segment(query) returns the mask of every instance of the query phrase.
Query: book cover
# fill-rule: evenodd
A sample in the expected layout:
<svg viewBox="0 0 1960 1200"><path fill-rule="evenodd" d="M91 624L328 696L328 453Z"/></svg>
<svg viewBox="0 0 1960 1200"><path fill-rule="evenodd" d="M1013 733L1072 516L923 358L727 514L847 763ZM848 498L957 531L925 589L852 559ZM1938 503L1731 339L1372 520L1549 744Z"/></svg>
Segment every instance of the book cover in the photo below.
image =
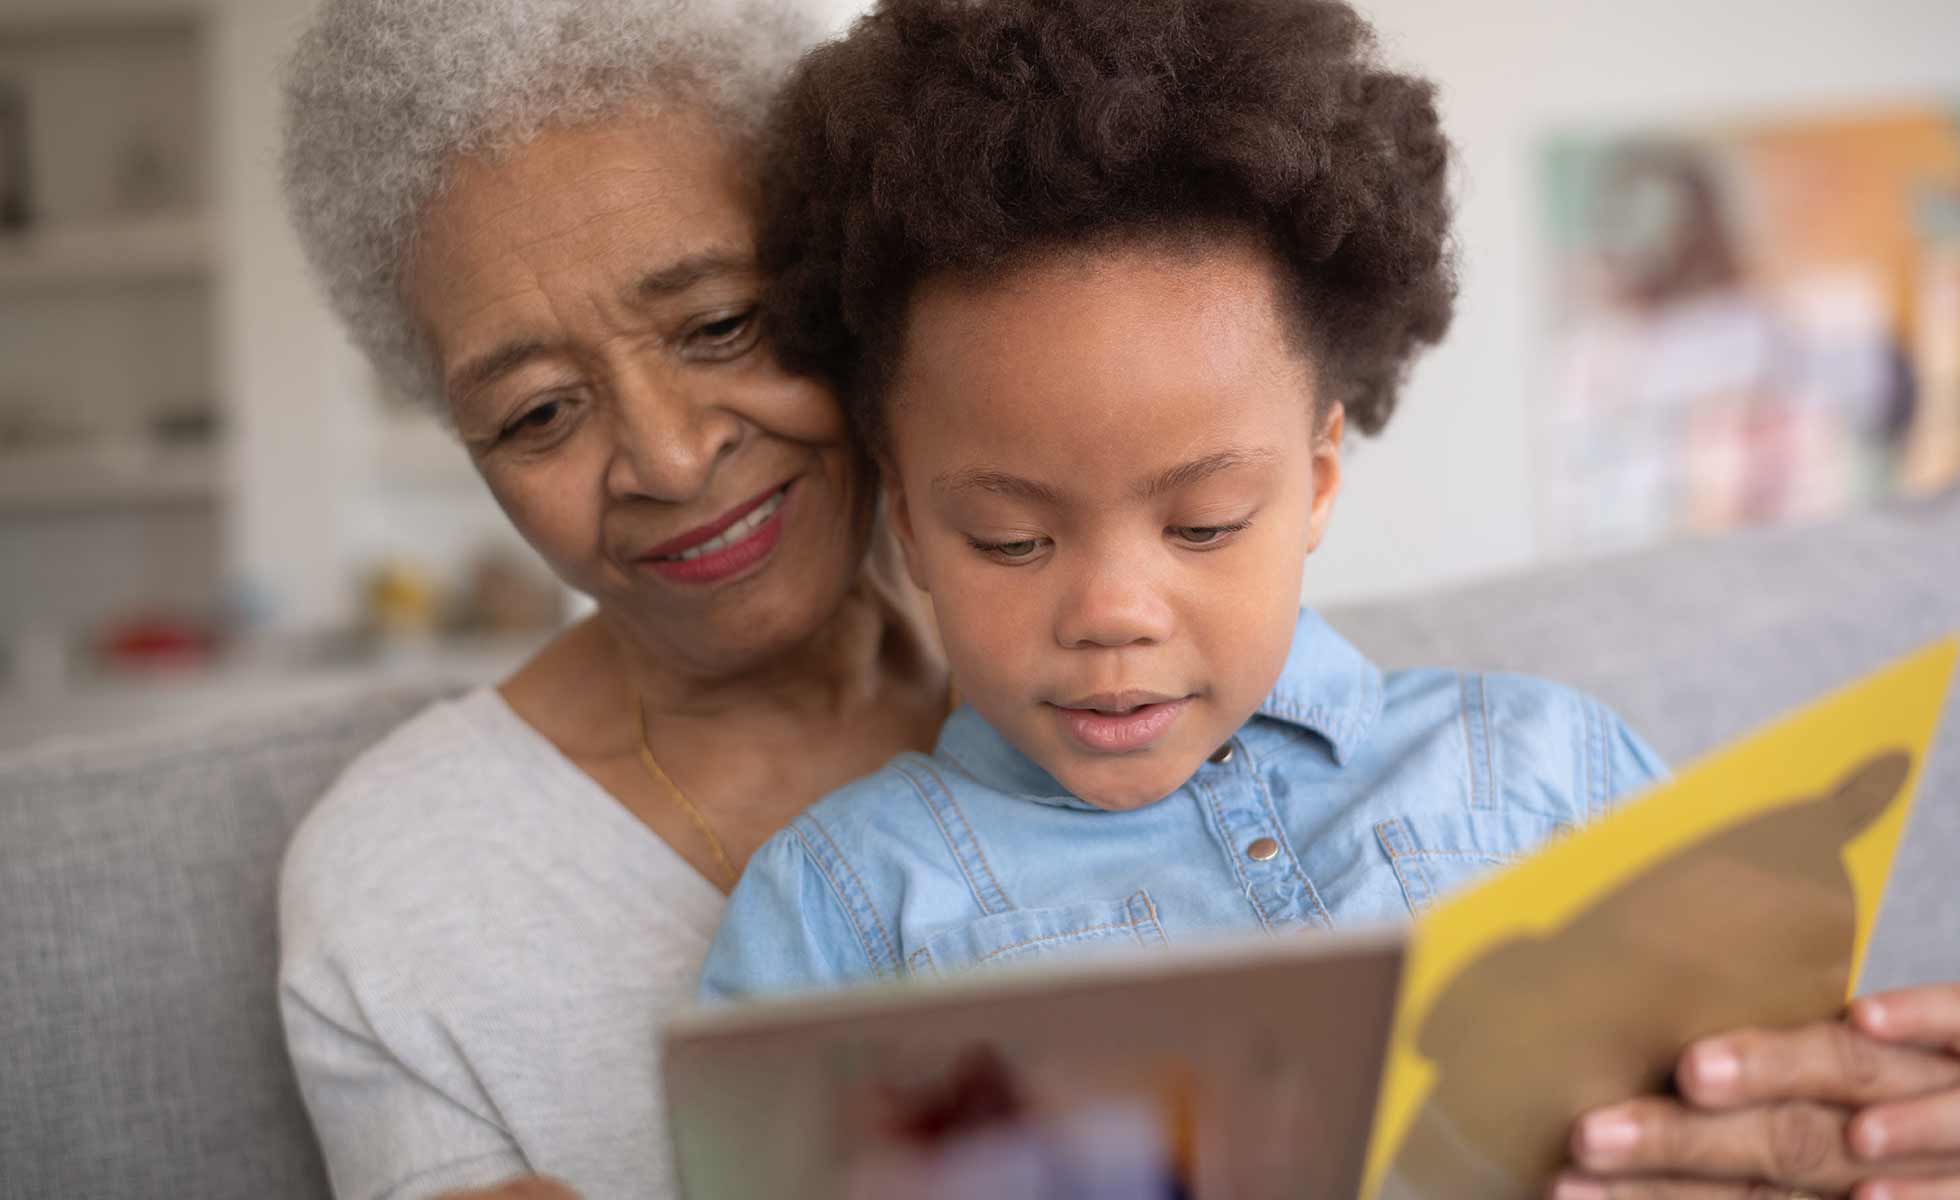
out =
<svg viewBox="0 0 1960 1200"><path fill-rule="evenodd" d="M1685 768L1645 796L1422 915L1414 926L1369 1159L1367 1193L1383 1200L1472 1195L1499 1200L1538 1197L1563 1161L1573 1120L1591 1108L1665 1089L1679 1053L1698 1037L1748 1026L1785 1026L1834 1017L1854 993L1879 904L1955 664L1956 642L1948 639L1895 664Z"/></svg>

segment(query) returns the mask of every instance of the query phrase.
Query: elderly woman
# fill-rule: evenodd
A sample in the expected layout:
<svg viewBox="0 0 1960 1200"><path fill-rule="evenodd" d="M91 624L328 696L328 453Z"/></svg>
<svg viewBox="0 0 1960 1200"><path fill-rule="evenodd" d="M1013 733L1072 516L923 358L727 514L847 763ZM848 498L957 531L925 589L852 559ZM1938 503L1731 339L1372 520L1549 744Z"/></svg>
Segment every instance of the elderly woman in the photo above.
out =
<svg viewBox="0 0 1960 1200"><path fill-rule="evenodd" d="M792 8L717 0L327 0L292 67L287 163L294 217L340 312L386 382L445 416L510 519L559 576L597 601L597 614L564 633L506 682L425 711L352 767L295 837L283 879L281 996L293 1059L339 1195L408 1197L476 1187L539 1195L549 1174L594 1197L671 1195L654 1051L658 1020L689 995L730 883L754 847L816 797L907 749L928 748L946 711L948 679L913 596L899 585L875 514L873 478L826 386L777 366L760 315L766 282L755 263L757 116L809 32ZM1582 1125L1573 1195L1740 1197L1767 1183L1842 1191L1854 1151L1928 1160L1952 1149L1954 1059L1831 1026L1712 1042L1689 1055L1681 1100L1640 1100ZM1922 992L1860 1014L1866 1029L1906 1042L1960 1038L1960 993ZM1857 1115L1858 1105L1921 1094L1927 1099Z"/></svg>
<svg viewBox="0 0 1960 1200"><path fill-rule="evenodd" d="M909 595L895 586L877 541L872 481L828 390L778 369L764 340L753 251L752 130L775 81L807 40L806 23L789 7L662 0L328 0L291 67L287 163L291 210L335 304L386 382L444 415L509 518L561 578L598 602L596 615L565 632L507 681L424 712L354 765L294 839L283 875L281 992L291 1054L340 1195L417 1196L544 1172L595 1196L662 1195L671 1187L656 1075L655 1019L689 995L729 887L751 850L807 803L903 750L929 747L947 710L948 678Z"/></svg>

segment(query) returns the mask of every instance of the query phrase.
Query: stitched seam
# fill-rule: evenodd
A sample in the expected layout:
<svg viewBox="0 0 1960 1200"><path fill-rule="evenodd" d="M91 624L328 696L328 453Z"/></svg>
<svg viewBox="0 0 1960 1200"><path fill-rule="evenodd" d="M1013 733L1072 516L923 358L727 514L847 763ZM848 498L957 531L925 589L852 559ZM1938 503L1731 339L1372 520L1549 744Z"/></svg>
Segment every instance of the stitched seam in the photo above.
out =
<svg viewBox="0 0 1960 1200"><path fill-rule="evenodd" d="M804 820L820 834L843 869L849 873L858 895L863 898L865 907L877 929L880 939L884 945L888 962L895 968L901 960L887 931L870 902L869 894L855 870L836 845L827 830L815 818L806 815Z"/></svg>
<svg viewBox="0 0 1960 1200"><path fill-rule="evenodd" d="M1408 834L1406 825L1398 820L1397 826L1409 840L1411 848L1405 851L1391 850L1391 857L1399 861L1408 861L1421 878L1425 904L1434 901L1441 893L1434 879L1427 870L1426 852L1415 849L1413 836Z"/></svg>
<svg viewBox="0 0 1960 1200"><path fill-rule="evenodd" d="M1492 747L1494 738L1489 711L1487 691L1487 676L1478 674L1478 694L1485 762L1484 791L1483 808L1494 808L1497 784Z"/></svg>
<svg viewBox="0 0 1960 1200"><path fill-rule="evenodd" d="M1581 728L1576 740L1577 758L1571 763L1572 777L1569 785L1575 795L1584 797L1584 803L1587 813L1591 812L1593 801L1591 778L1592 713L1590 704L1581 699L1579 703Z"/></svg>
<svg viewBox="0 0 1960 1200"><path fill-rule="evenodd" d="M872 967L882 976L884 971L881 961L871 945L862 921L855 907L846 899L844 892L825 857L810 843L809 835L794 822L790 827L797 837L806 857L825 878L835 898L843 909L860 941L861 950Z"/></svg>
<svg viewBox="0 0 1960 1200"><path fill-rule="evenodd" d="M1477 770L1476 764L1475 743L1470 726L1468 694L1469 681L1467 675L1459 674L1459 723L1463 738L1466 757L1466 768L1467 806L1473 809L1478 807L1476 796Z"/></svg>
<svg viewBox="0 0 1960 1200"><path fill-rule="evenodd" d="M1595 811L1596 796L1594 786L1594 718L1591 703L1581 700L1580 705L1581 727L1578 738L1578 761L1575 782L1579 795L1583 796L1585 810L1589 816Z"/></svg>
<svg viewBox="0 0 1960 1200"><path fill-rule="evenodd" d="M921 974L921 965L928 969L936 976L939 972L934 958L929 947L921 945L908 959L908 970L915 975Z"/></svg>
<svg viewBox="0 0 1960 1200"><path fill-rule="evenodd" d="M927 797L921 794L921 799L952 854L983 914L991 915L992 911L977 882L968 870L965 857L959 850L936 805ZM906 777L917 793L920 789L918 783Z"/></svg>
<svg viewBox="0 0 1960 1200"><path fill-rule="evenodd" d="M1391 858L1391 863L1399 882L1404 890L1405 902L1412 911L1419 910L1423 903L1429 898L1424 893L1419 900L1416 895L1417 889L1412 884L1411 878L1403 869L1399 861Z"/></svg>
<svg viewBox="0 0 1960 1200"><path fill-rule="evenodd" d="M1000 900L1003 910L1013 908L990 865L983 847L952 791L929 764L924 768L944 790L947 805L965 830L967 842L971 845L973 853L993 890L994 896ZM983 908L987 905L983 899Z"/></svg>
<svg viewBox="0 0 1960 1200"><path fill-rule="evenodd" d="M1282 749L1309 738L1316 738L1325 741L1324 736L1308 728L1275 723L1278 727L1268 732L1275 740L1271 746L1276 754Z"/></svg>
<svg viewBox="0 0 1960 1200"><path fill-rule="evenodd" d="M1597 742L1600 779L1599 802L1598 808L1601 813L1607 810L1613 794L1611 742L1613 723L1609 718L1610 714L1601 706L1595 705L1598 722Z"/></svg>
<svg viewBox="0 0 1960 1200"><path fill-rule="evenodd" d="M1589 815L1597 812L1599 796L1596 779L1596 772L1598 737L1596 726L1597 719L1593 704L1585 702L1582 708L1584 717L1583 728L1584 779L1586 810Z"/></svg>
<svg viewBox="0 0 1960 1200"><path fill-rule="evenodd" d="M1604 811L1612 791L1611 769L1612 765L1608 741L1608 725L1604 713L1597 704L1588 704L1593 717L1595 761L1598 765L1599 781L1595 789L1589 796L1589 815L1596 815Z"/></svg>
<svg viewBox="0 0 1960 1200"><path fill-rule="evenodd" d="M1422 877L1426 893L1425 903L1432 903L1442 895L1442 889L1438 887L1435 879L1428 870L1428 860L1419 856L1411 855L1409 861L1414 863L1416 869Z"/></svg>
<svg viewBox="0 0 1960 1200"><path fill-rule="evenodd" d="M1391 866L1404 892L1405 901L1413 912L1434 894L1416 886L1409 873L1404 870L1403 857L1397 850L1390 835L1391 829L1399 829L1399 821L1384 821L1376 825L1377 840L1390 859ZM1422 899L1418 900L1412 893L1422 891Z"/></svg>
<svg viewBox="0 0 1960 1200"><path fill-rule="evenodd" d="M1269 915L1259 900L1257 892L1246 875L1238 858L1236 847L1231 841L1224 814L1216 795L1208 785L1200 782L1195 785L1203 790L1215 814L1220 837L1226 841L1226 852L1242 890L1258 914L1265 929L1271 931L1272 923Z"/></svg>
<svg viewBox="0 0 1960 1200"><path fill-rule="evenodd" d="M1319 917L1328 924L1332 925L1332 919L1321 900L1315 887L1305 873L1288 839L1284 836L1285 826L1281 820L1263 778L1255 773L1250 773L1257 794L1272 823L1274 829L1280 836L1274 838L1287 856L1290 872L1298 881Z"/></svg>
<svg viewBox="0 0 1960 1200"><path fill-rule="evenodd" d="M1150 925L1160 944L1168 945L1168 938L1163 932L1159 915L1153 901L1145 889L1139 889L1132 899L1132 903L1140 899L1147 912Z"/></svg>
<svg viewBox="0 0 1960 1200"><path fill-rule="evenodd" d="M1459 859L1481 861L1495 863L1512 863L1522 860L1517 856L1508 856L1491 852L1433 850L1424 849L1400 852L1403 857L1422 859ZM1391 855L1397 853L1391 850Z"/></svg>
<svg viewBox="0 0 1960 1200"><path fill-rule="evenodd" d="M1409 836L1405 826L1400 818L1391 818L1376 823L1375 830L1378 840L1384 850L1392 859L1398 855L1398 841L1407 841Z"/></svg>
<svg viewBox="0 0 1960 1200"><path fill-rule="evenodd" d="M901 766L898 771L912 787L923 803L965 878L974 897L983 914L992 915L994 911L981 887L969 869L967 855L962 850L944 819L939 806L914 777ZM943 788L945 783L935 775L933 781Z"/></svg>
<svg viewBox="0 0 1960 1200"><path fill-rule="evenodd" d="M1351 709L1334 710L1324 705L1303 707L1287 702L1278 702L1265 705L1261 711L1267 715L1281 718L1303 727L1327 741L1338 759L1345 757L1345 745L1355 734L1354 728L1358 723Z"/></svg>
<svg viewBox="0 0 1960 1200"><path fill-rule="evenodd" d="M1250 890L1250 883L1237 856L1236 849L1230 840L1231 836L1222 809L1213 790L1206 784L1201 781L1194 780L1192 786L1201 792L1214 813L1219 837L1225 843L1226 857L1243 889Z"/></svg>
<svg viewBox="0 0 1960 1200"><path fill-rule="evenodd" d="M1135 921L1126 922L1116 922L1090 926L1029 938L1022 941L999 947L976 959L976 963L984 963L1011 952L1031 946L1051 942L1077 939L1088 935L1128 929L1135 936Z"/></svg>

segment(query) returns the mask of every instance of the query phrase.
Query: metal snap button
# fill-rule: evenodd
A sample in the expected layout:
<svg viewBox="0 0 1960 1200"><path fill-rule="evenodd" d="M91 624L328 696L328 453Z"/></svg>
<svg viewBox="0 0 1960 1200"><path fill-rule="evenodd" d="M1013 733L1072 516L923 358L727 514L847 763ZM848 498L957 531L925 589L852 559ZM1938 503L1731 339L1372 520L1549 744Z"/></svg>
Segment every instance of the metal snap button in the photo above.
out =
<svg viewBox="0 0 1960 1200"><path fill-rule="evenodd" d="M1269 837L1261 837L1250 843L1247 847L1246 852L1251 859L1262 862L1269 861L1278 855L1280 847L1276 840Z"/></svg>
<svg viewBox="0 0 1960 1200"><path fill-rule="evenodd" d="M1235 750L1232 742L1227 742L1212 754L1209 758L1209 762L1216 765L1223 765L1229 763L1235 755Z"/></svg>

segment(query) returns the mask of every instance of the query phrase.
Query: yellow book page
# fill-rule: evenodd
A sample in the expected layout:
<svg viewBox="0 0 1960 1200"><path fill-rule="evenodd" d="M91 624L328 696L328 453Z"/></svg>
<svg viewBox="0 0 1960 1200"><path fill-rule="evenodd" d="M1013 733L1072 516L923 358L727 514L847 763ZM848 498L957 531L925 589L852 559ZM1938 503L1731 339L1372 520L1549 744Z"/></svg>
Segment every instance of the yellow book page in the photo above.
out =
<svg viewBox="0 0 1960 1200"><path fill-rule="evenodd" d="M1917 779L1939 718L1960 643L1950 638L1868 677L1700 761L1630 805L1423 915L1413 931L1363 1193L1384 1200L1460 1196L1536 1198L1563 1160L1571 1123L1580 1112L1664 1087L1679 1052L1694 1038L1740 1026L1793 1024L1835 1016L1853 992Z"/></svg>

